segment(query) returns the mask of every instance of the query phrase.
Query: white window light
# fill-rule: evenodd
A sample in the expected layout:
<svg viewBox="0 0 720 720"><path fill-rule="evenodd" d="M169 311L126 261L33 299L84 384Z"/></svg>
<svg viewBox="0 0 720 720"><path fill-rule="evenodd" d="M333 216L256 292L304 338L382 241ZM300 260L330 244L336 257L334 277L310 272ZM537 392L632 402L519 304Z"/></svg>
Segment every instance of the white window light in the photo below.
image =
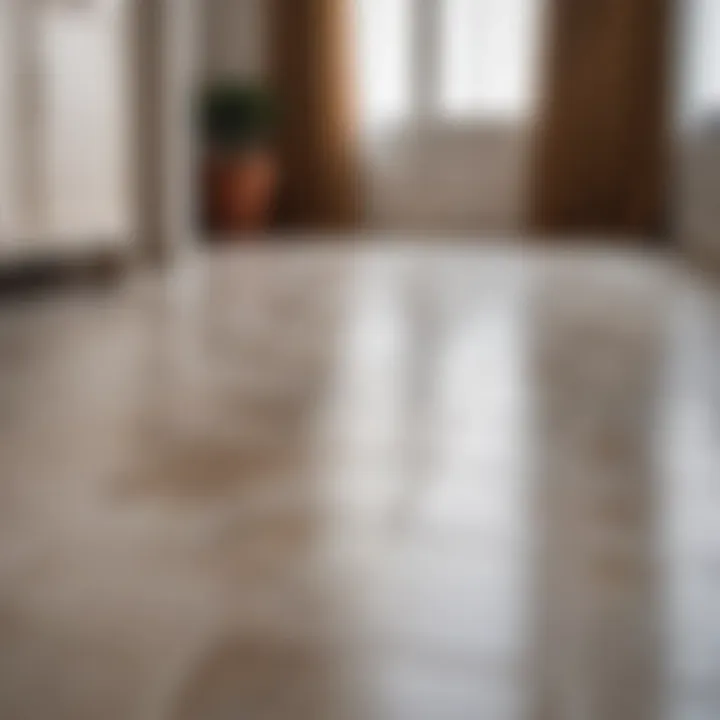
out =
<svg viewBox="0 0 720 720"><path fill-rule="evenodd" d="M407 120L429 112L439 120L480 119L522 119L533 108L537 43L540 36L539 25L542 0L357 0L361 79L366 119L369 125ZM429 13L431 20L429 37L427 18ZM423 33L415 33L420 26Z"/></svg>

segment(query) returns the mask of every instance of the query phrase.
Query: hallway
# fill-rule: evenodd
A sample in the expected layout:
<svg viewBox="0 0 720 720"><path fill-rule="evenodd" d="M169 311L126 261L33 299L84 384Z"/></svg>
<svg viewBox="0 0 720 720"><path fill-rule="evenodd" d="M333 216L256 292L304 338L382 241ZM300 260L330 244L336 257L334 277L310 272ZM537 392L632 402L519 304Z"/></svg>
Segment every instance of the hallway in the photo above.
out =
<svg viewBox="0 0 720 720"><path fill-rule="evenodd" d="M0 306L0 717L4 720L515 720L709 720L720 716L720 295L698 278L664 260L600 250L517 252L466 244L246 245L196 259L166 275L135 278L110 293L55 296Z"/></svg>

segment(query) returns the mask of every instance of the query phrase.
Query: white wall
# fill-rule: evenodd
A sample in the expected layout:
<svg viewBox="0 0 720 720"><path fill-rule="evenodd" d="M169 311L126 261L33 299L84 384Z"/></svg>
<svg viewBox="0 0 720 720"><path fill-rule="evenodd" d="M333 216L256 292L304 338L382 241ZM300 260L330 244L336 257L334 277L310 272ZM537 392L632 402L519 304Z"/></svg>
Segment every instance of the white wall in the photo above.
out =
<svg viewBox="0 0 720 720"><path fill-rule="evenodd" d="M15 75L13 64L12 42L13 38L12 15L8 0L0 0L0 242L7 241L16 222L14 210L16 206L13 177L14 173L14 144L12 140L14 134L13 99L13 82Z"/></svg>
<svg viewBox="0 0 720 720"><path fill-rule="evenodd" d="M134 118L131 134L131 209L133 237L137 239L137 249L140 257L155 264L166 264L180 258L196 244L194 203L197 175L192 101L199 82L198 54L200 49L201 0L127 0L130 4L129 19L129 103Z"/></svg>
<svg viewBox="0 0 720 720"><path fill-rule="evenodd" d="M487 231L512 232L520 227L523 216L523 192L526 156L523 130L519 126L478 124L464 126L449 124L390 136L374 151L375 159L368 164L366 173L371 205L371 223L378 227L459 231Z"/></svg>
<svg viewBox="0 0 720 720"><path fill-rule="evenodd" d="M207 77L237 76L251 78L263 77L267 67L266 33L267 27L267 0L202 0L202 11L204 15L205 47L204 69Z"/></svg>

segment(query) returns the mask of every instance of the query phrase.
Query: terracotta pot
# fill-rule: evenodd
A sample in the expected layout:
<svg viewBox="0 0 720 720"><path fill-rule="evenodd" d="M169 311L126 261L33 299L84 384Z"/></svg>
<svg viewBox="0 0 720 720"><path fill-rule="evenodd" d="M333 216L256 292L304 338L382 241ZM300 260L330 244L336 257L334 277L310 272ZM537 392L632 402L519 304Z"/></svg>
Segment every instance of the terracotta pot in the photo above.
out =
<svg viewBox="0 0 720 720"><path fill-rule="evenodd" d="M204 193L205 220L208 227L212 232L227 234L252 231L260 231L266 228L269 224L274 206L278 181L277 162L272 152L265 150L252 150L225 156L209 156L205 162Z"/></svg>

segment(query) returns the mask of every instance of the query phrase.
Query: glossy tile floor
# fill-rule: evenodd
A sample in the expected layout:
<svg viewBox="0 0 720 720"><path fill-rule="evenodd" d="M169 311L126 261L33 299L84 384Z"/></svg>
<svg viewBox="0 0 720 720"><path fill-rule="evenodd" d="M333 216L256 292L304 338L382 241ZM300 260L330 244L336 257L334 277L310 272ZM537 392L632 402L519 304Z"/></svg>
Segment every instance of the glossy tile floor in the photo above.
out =
<svg viewBox="0 0 720 720"><path fill-rule="evenodd" d="M718 720L720 711L720 298L708 285L663 261L601 252L532 254L457 246L376 246L352 250L329 246L226 251L199 259L163 278L141 278L100 297L58 295L0 307L0 719L5 720L516 720Z"/></svg>

